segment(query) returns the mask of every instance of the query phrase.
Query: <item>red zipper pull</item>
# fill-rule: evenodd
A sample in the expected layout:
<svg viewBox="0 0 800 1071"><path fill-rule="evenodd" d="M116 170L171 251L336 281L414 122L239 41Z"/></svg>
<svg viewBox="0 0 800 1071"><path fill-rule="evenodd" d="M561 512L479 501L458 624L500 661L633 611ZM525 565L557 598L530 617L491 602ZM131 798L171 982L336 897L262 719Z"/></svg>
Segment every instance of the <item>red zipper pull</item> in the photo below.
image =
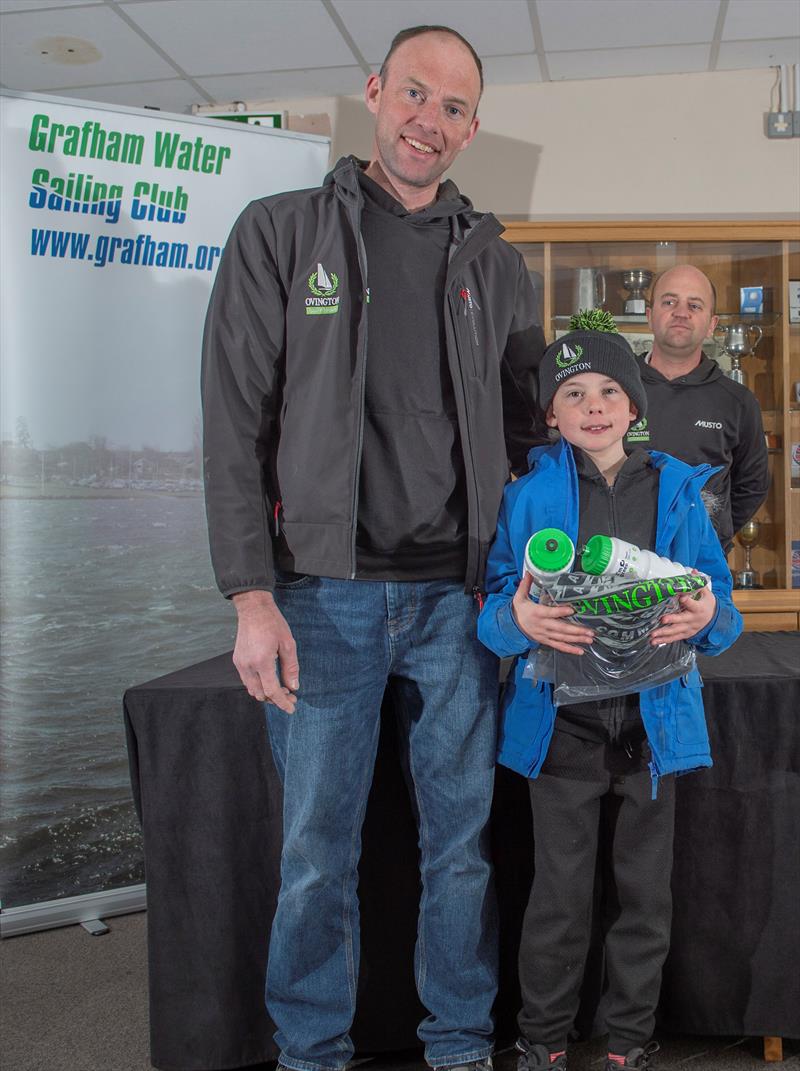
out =
<svg viewBox="0 0 800 1071"><path fill-rule="evenodd" d="M479 611L482 611L485 601L483 592L478 588L473 588L473 597L477 602L479 607Z"/></svg>
<svg viewBox="0 0 800 1071"><path fill-rule="evenodd" d="M282 506L281 500L279 500L275 502L273 511L274 525L274 533L275 537L278 537L280 533L280 527L279 516Z"/></svg>

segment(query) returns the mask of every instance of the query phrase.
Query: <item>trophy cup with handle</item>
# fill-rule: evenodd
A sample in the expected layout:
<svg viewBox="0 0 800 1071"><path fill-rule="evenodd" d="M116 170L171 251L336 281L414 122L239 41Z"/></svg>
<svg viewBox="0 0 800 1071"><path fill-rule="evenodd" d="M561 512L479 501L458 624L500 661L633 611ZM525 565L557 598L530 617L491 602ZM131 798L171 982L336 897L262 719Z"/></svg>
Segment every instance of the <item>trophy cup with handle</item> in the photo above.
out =
<svg viewBox="0 0 800 1071"><path fill-rule="evenodd" d="M653 272L643 269L633 269L622 272L622 280L624 288L630 292L624 304L624 315L644 315L646 310L646 303L645 292L649 287L653 278Z"/></svg>
<svg viewBox="0 0 800 1071"><path fill-rule="evenodd" d="M759 520L751 519L740 530L737 537L738 541L745 549L745 561L744 568L735 573L735 588L745 590L753 590L761 587L758 572L752 568L751 556L752 550L759 542L761 526Z"/></svg>
<svg viewBox="0 0 800 1071"><path fill-rule="evenodd" d="M731 368L727 375L734 381L747 386L746 374L741 366L741 359L752 354L761 340L763 332L757 324L739 322L724 326L720 325L714 330L713 335L714 340L719 343L730 358L732 363Z"/></svg>

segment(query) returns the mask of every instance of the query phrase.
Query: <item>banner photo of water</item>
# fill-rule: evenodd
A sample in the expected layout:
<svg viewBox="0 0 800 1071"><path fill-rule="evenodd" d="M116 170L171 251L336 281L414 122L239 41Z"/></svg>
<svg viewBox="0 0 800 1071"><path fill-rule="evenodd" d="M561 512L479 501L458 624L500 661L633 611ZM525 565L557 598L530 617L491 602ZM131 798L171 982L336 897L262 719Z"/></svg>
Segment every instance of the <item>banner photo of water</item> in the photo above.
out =
<svg viewBox="0 0 800 1071"><path fill-rule="evenodd" d="M0 843L4 907L144 881L138 825L131 802L120 697L130 685L231 648L234 615L213 584L205 537L202 495L197 491L181 496L155 494L127 497L3 498L0 540L3 549L0 699L3 711L2 839Z"/></svg>
<svg viewBox="0 0 800 1071"><path fill-rule="evenodd" d="M257 127L23 94L1 94L3 140L0 263L3 281L0 311L0 724L3 769L0 793L0 895L4 908L118 887L144 880L139 829L131 800L121 701L126 688L232 648L235 616L213 582L206 537L201 470L199 375L203 320L217 264L234 219L251 199L320 183L328 162L328 140Z"/></svg>

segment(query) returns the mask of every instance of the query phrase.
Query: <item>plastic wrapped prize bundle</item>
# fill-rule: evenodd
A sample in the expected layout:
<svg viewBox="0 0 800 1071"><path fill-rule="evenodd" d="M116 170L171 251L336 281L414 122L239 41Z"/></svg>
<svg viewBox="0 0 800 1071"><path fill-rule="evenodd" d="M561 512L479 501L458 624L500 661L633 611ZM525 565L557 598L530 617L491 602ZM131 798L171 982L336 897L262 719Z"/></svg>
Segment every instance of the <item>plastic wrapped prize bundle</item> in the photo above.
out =
<svg viewBox="0 0 800 1071"><path fill-rule="evenodd" d="M668 563L680 573L671 576L593 575L587 572L563 572L549 580L540 601L571 605L575 613L569 621L592 628L595 638L582 655L569 655L544 645L531 651L524 672L525 677L553 682L555 705L606 698L650 688L686 674L695 666L695 651L684 640L653 647L649 637L665 613L677 611L679 595L700 590L708 584L708 577L690 571L677 563ZM657 563L667 561L651 554L653 571L664 572ZM580 559L582 567L599 568L590 557Z"/></svg>

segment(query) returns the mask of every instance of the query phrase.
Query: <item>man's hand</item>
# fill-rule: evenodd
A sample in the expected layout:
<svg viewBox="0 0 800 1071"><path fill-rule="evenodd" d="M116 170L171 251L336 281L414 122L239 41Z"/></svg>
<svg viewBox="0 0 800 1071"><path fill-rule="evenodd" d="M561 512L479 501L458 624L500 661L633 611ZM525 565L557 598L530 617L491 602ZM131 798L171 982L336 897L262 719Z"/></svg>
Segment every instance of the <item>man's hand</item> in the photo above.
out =
<svg viewBox="0 0 800 1071"><path fill-rule="evenodd" d="M299 669L295 642L288 624L278 608L271 592L256 590L237 594L231 597L239 617L233 661L249 694L258 701L268 701L288 713L294 713L297 699L295 693L299 687ZM276 673L276 658L279 662L280 678Z"/></svg>
<svg viewBox="0 0 800 1071"><path fill-rule="evenodd" d="M532 578L530 574L525 573L522 578L512 601L512 609L517 625L530 639L565 653L582 655L585 649L577 644L589 645L594 637L593 631L586 627L569 623L565 619L574 613L570 606L550 606L532 601L530 597Z"/></svg>
<svg viewBox="0 0 800 1071"><path fill-rule="evenodd" d="M715 614L716 600L709 585L694 593L681 595L678 600L680 608L678 612L665 614L651 636L650 642L653 646L688 639L707 625Z"/></svg>

